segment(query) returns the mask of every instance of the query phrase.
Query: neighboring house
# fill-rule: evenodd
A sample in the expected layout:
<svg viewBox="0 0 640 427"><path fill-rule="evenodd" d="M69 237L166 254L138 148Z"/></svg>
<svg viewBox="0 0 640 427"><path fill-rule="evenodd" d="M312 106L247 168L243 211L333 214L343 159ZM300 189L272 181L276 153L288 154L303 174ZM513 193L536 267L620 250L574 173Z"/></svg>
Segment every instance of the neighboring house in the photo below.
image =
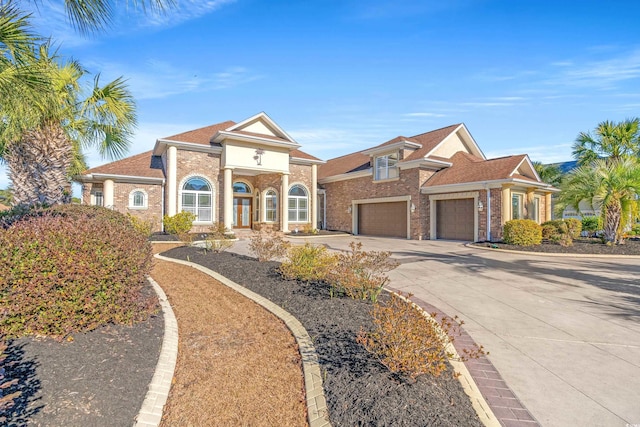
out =
<svg viewBox="0 0 640 427"><path fill-rule="evenodd" d="M504 222L514 218L530 218L540 222L551 218L550 200L555 188L541 182L526 154L487 160L463 123L410 137L398 137L375 147L324 162L299 150L300 146L263 112L239 123L225 122L157 140L153 150L88 170L76 179L83 183L83 203L108 206L156 222L156 230L161 230L161 216L189 210L197 215L193 231L204 231L215 222L223 222L228 228L271 229L287 232L306 225L364 235L390 236L415 239L500 240Z"/></svg>
<svg viewBox="0 0 640 427"><path fill-rule="evenodd" d="M498 240L502 238L502 227L507 220L529 218L540 223L551 218L551 195L556 189L549 185L541 182L527 155L510 156L487 160L464 124L457 124L411 137L400 136L370 149L329 160L320 167L319 181L326 197L326 228L361 234L402 237L414 239L448 239L473 241Z"/></svg>
<svg viewBox="0 0 640 427"><path fill-rule="evenodd" d="M581 219L584 217L593 216L600 216L600 211L594 208L589 201L580 201L579 208L580 213L573 207L566 207L562 212L561 219L566 219L570 218ZM550 164L550 166L557 166L564 175L569 173L578 167L578 162L574 160L575 161L570 161ZM552 199L552 203L556 202Z"/></svg>
<svg viewBox="0 0 640 427"><path fill-rule="evenodd" d="M88 170L75 179L83 184L82 199L84 204L102 205L155 222L155 230L161 230L161 219L165 214L171 216L181 211L189 211L195 213L194 231L205 231L215 222L222 222L227 228L272 229L284 231L317 222L317 168L323 161L299 150L300 145L263 112L239 123L228 121L157 140L153 150Z"/></svg>

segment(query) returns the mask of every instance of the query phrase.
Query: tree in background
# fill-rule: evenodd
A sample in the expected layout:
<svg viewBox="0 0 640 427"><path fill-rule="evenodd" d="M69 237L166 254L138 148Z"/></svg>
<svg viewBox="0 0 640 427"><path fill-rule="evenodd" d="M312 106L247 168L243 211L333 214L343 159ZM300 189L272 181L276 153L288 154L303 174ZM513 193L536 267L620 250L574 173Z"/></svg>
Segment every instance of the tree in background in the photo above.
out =
<svg viewBox="0 0 640 427"><path fill-rule="evenodd" d="M581 132L578 136L573 146L573 156L577 160L579 165L587 165L600 158L605 158L615 160L627 157L636 157L640 156L640 118L633 118L617 123L606 121L600 123L596 128L593 135L589 132Z"/></svg>
<svg viewBox="0 0 640 427"><path fill-rule="evenodd" d="M561 186L562 190L559 197L560 206L573 206L580 214L579 203L584 200L590 202L593 207L600 210L603 219L604 235L605 240L611 244L621 243L623 239L623 230L636 220L640 213L640 162L637 158L629 157L612 159L598 159L587 165L580 166L569 173L565 178Z"/></svg>
<svg viewBox="0 0 640 427"><path fill-rule="evenodd" d="M560 185L562 180L563 174L561 170L557 165L549 164L542 164L541 162L535 161L533 164L534 168L543 182L550 184L556 187Z"/></svg>

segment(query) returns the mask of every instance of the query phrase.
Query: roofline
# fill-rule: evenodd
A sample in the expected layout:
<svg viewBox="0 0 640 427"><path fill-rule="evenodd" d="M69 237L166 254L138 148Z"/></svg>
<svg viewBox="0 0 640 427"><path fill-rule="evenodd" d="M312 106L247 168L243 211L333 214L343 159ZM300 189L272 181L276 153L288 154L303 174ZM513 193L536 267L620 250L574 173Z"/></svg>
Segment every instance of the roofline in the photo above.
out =
<svg viewBox="0 0 640 427"><path fill-rule="evenodd" d="M368 168L368 169L360 171L355 172L351 172L337 175L333 175L328 177L318 179L318 183L322 184L341 181L358 178L370 176L372 175L372 168Z"/></svg>
<svg viewBox="0 0 640 427"><path fill-rule="evenodd" d="M395 143L383 146L378 146L359 152L365 155L373 156L376 154L384 153L385 152L392 151L396 149L408 147L417 149L422 148L421 144L416 143L405 140L402 140Z"/></svg>
<svg viewBox="0 0 640 427"><path fill-rule="evenodd" d="M246 119L241 122L231 126L224 131L233 131L233 130L259 118L262 117L279 132L281 133L289 140L293 143L298 143L285 131L266 113L263 111L256 114Z"/></svg>
<svg viewBox="0 0 640 427"><path fill-rule="evenodd" d="M427 157L431 155L451 137L451 135L455 134L462 129L466 132L470 139L473 146L481 156L482 160L487 160L486 156L482 151L477 143L469 131L463 123L461 123L426 154L425 157ZM469 154L475 155L473 152ZM430 132L435 132L434 130Z"/></svg>
<svg viewBox="0 0 640 427"><path fill-rule="evenodd" d="M529 166L533 172L535 176L538 181L542 182L542 181L536 170L532 163L527 154L524 154L522 159L518 164L515 169L511 172L510 176L513 175L526 159L528 161L527 162Z"/></svg>
<svg viewBox="0 0 640 427"><path fill-rule="evenodd" d="M127 181L141 183L155 183L159 182L163 184L165 183L165 178L143 177L139 176L123 175L114 174L94 173L83 175L77 175L73 177L73 179L82 182L102 182L99 178L106 179L112 179L122 181Z"/></svg>
<svg viewBox="0 0 640 427"><path fill-rule="evenodd" d="M222 147L214 147L214 146L188 142L178 141L161 138L156 140L156 143L151 153L155 156L163 155L161 154L166 150L159 150L160 146L167 146L169 145L174 146L177 148L183 148L188 149L192 151L214 153L222 153Z"/></svg>
<svg viewBox="0 0 640 427"><path fill-rule="evenodd" d="M530 187L532 186L537 187L541 190L552 192L559 192L560 190L548 184L542 183L541 182L537 183L530 181L523 180L515 178L510 178L504 179L482 181L476 181L453 184L449 184L432 186L424 186L419 189L422 194L430 194L456 191L463 191L471 189L501 188L502 184L508 184L512 183L525 184Z"/></svg>
<svg viewBox="0 0 640 427"><path fill-rule="evenodd" d="M430 167L436 167L440 169L447 167L451 167L453 165L451 162L447 162L428 158L424 156L424 158L404 162L404 161L397 162L397 166L402 170L421 166Z"/></svg>
<svg viewBox="0 0 640 427"><path fill-rule="evenodd" d="M252 143L259 142L263 145L283 148L287 148L296 149L301 147L301 145L295 142L282 142L276 141L272 139L249 135L243 135L235 133L232 131L223 131L219 131L212 137L211 142L221 142L226 138L219 138L222 137L228 137L240 141Z"/></svg>
<svg viewBox="0 0 640 427"><path fill-rule="evenodd" d="M321 160L309 159L297 157L290 157L290 163L292 163L304 165L311 165L315 164L319 165L322 164L326 164L326 161Z"/></svg>

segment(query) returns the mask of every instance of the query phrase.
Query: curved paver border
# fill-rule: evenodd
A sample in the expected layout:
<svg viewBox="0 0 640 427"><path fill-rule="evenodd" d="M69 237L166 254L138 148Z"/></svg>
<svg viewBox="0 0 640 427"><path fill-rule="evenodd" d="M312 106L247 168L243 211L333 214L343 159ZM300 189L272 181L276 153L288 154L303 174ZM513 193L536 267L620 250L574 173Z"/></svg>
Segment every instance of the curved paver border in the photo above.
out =
<svg viewBox="0 0 640 427"><path fill-rule="evenodd" d="M465 362L453 361L452 365L457 372L461 373L460 381L472 400L473 406L483 423L488 426L500 425L518 427L536 427L541 426L538 422L517 397L502 378L497 370L485 355L477 359L471 359ZM451 346L459 353L466 349L473 350L476 344L473 338L461 326L460 335ZM439 309L419 298L412 296L412 302L421 308L425 314L435 313L439 316L450 317ZM393 290L396 294L401 291Z"/></svg>
<svg viewBox="0 0 640 427"><path fill-rule="evenodd" d="M158 427L162 417L163 409L168 397L176 365L178 349L178 328L177 321L166 295L160 286L151 277L147 277L148 281L150 282L158 296L163 313L164 321L164 335L159 358L157 363L155 372L144 400L136 421L134 427Z"/></svg>
<svg viewBox="0 0 640 427"><path fill-rule="evenodd" d="M557 253L553 253L529 251L518 251L514 250L485 247L471 243L467 243L463 245L470 248L488 251L509 253L530 255L548 257L563 257L586 258L611 258L634 259L640 259L640 255L620 255L598 254L585 254Z"/></svg>
<svg viewBox="0 0 640 427"><path fill-rule="evenodd" d="M165 257L156 253L155 257L159 259L189 266L204 273L248 298L260 305L282 320L291 331L298 345L303 367L309 427L330 427L331 425L328 419L328 411L323 389L321 373L317 355L311 339L303 325L289 313L269 300L245 288L214 271L195 263Z"/></svg>

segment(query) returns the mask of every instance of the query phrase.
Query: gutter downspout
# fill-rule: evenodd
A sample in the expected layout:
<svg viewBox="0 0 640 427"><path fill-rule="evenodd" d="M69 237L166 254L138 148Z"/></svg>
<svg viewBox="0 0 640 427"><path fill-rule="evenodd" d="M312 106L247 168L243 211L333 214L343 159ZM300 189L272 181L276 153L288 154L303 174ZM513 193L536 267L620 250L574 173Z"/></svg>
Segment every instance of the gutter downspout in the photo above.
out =
<svg viewBox="0 0 640 427"><path fill-rule="evenodd" d="M163 179L162 183L161 202L161 216L160 220L161 224L161 231L164 232L164 225L165 205L165 197L166 179Z"/></svg>

